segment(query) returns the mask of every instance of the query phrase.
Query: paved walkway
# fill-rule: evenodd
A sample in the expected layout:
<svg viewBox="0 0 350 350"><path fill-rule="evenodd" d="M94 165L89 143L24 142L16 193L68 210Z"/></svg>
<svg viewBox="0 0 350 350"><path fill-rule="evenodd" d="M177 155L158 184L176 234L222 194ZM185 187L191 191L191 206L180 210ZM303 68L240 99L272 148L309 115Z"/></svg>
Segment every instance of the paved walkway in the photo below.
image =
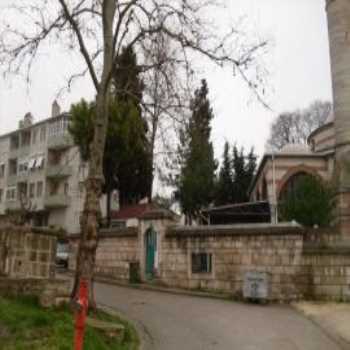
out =
<svg viewBox="0 0 350 350"><path fill-rule="evenodd" d="M232 350L339 350L341 348L315 325L291 308L284 306L261 306L236 303L228 301L169 294L128 288L98 283L96 287L96 298L98 302L123 314L135 323L141 332L146 350L205 350L209 349Z"/></svg>
<svg viewBox="0 0 350 350"><path fill-rule="evenodd" d="M337 340L343 345L344 349L350 349L350 303L331 303L323 302L325 303L307 302L300 302L293 304L296 308L307 316L322 327L326 331L337 337Z"/></svg>

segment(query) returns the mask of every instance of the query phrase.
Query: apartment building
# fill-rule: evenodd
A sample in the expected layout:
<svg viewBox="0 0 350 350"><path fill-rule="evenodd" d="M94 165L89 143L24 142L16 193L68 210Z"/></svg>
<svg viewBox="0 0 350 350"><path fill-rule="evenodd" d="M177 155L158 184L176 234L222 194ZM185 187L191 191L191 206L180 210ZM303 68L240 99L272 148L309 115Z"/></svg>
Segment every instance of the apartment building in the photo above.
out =
<svg viewBox="0 0 350 350"><path fill-rule="evenodd" d="M50 226L61 227L69 233L79 233L79 219L83 208L84 194L84 181L87 175L87 165L81 161L79 152L68 132L69 114L60 112L60 108L56 101L52 105L51 117L35 123L31 114L27 113L20 122L17 130L0 136L0 214L5 214L9 211L19 210L23 206L32 213L32 224L38 226Z"/></svg>

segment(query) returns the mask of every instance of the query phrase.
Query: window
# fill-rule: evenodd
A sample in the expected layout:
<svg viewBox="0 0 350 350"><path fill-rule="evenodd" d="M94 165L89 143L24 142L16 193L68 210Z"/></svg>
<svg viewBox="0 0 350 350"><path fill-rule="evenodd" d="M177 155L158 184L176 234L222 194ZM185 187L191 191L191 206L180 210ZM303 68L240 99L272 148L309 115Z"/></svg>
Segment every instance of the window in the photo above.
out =
<svg viewBox="0 0 350 350"><path fill-rule="evenodd" d="M31 135L30 131L26 131L21 134L21 145L22 147L26 147L30 146L31 139Z"/></svg>
<svg viewBox="0 0 350 350"><path fill-rule="evenodd" d="M9 173L10 177L12 175L17 175L17 159L10 159L9 162Z"/></svg>
<svg viewBox="0 0 350 350"><path fill-rule="evenodd" d="M38 129L34 129L32 132L32 145L35 145L37 141Z"/></svg>
<svg viewBox="0 0 350 350"><path fill-rule="evenodd" d="M46 138L46 127L44 126L43 125L40 129L40 142L44 142Z"/></svg>
<svg viewBox="0 0 350 350"><path fill-rule="evenodd" d="M66 181L66 183L64 183L64 194L67 195L68 195L69 191L69 185Z"/></svg>
<svg viewBox="0 0 350 350"><path fill-rule="evenodd" d="M19 163L18 170L19 174L26 174L28 170L28 161L23 161Z"/></svg>
<svg viewBox="0 0 350 350"><path fill-rule="evenodd" d="M3 178L5 175L5 165L6 164L2 163L0 165L0 178Z"/></svg>
<svg viewBox="0 0 350 350"><path fill-rule="evenodd" d="M17 189L18 195L18 199L23 199L27 197L27 183L18 183L18 187Z"/></svg>
<svg viewBox="0 0 350 350"><path fill-rule="evenodd" d="M211 273L212 271L212 254L206 253L192 253L192 273Z"/></svg>
<svg viewBox="0 0 350 350"><path fill-rule="evenodd" d="M37 182L37 197L41 197L43 193L43 182L41 181L39 182Z"/></svg>
<svg viewBox="0 0 350 350"><path fill-rule="evenodd" d="M10 201L14 201L16 198L16 188L14 187L10 187L12 188L8 188L6 192L6 199Z"/></svg>
<svg viewBox="0 0 350 350"><path fill-rule="evenodd" d="M17 134L12 136L11 135L10 144L10 149L13 150L18 149L19 147L19 135Z"/></svg>
<svg viewBox="0 0 350 350"><path fill-rule="evenodd" d="M34 198L35 194L35 183L30 183L29 188L29 198Z"/></svg>
<svg viewBox="0 0 350 350"><path fill-rule="evenodd" d="M2 202L3 198L3 189L0 189L0 204Z"/></svg>

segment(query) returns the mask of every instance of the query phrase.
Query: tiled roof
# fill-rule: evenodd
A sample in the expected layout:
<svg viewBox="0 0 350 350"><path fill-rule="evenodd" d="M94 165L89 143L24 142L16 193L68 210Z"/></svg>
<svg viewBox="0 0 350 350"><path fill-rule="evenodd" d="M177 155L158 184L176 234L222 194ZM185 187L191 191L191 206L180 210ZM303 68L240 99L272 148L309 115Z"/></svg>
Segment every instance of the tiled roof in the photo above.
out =
<svg viewBox="0 0 350 350"><path fill-rule="evenodd" d="M145 212L154 208L155 207L151 204L147 203L148 204L139 204L126 206L122 207L119 211L112 211L111 215L112 219L117 220L124 220L134 218L140 218Z"/></svg>

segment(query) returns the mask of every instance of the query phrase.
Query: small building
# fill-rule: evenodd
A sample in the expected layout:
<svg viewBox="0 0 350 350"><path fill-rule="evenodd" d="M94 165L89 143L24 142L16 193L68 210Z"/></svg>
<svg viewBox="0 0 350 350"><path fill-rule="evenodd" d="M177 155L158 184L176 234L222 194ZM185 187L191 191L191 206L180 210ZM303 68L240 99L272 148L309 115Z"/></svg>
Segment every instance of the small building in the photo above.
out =
<svg viewBox="0 0 350 350"><path fill-rule="evenodd" d="M331 181L334 173L335 153L335 141L334 118L333 113L327 119L326 123L311 133L308 138L308 144L289 144L285 146L279 151L264 154L250 188L250 198L251 202L267 201L270 205L272 222L276 222L278 213L277 206L282 197L290 191L292 191L300 177L307 176L314 176L326 181Z"/></svg>

